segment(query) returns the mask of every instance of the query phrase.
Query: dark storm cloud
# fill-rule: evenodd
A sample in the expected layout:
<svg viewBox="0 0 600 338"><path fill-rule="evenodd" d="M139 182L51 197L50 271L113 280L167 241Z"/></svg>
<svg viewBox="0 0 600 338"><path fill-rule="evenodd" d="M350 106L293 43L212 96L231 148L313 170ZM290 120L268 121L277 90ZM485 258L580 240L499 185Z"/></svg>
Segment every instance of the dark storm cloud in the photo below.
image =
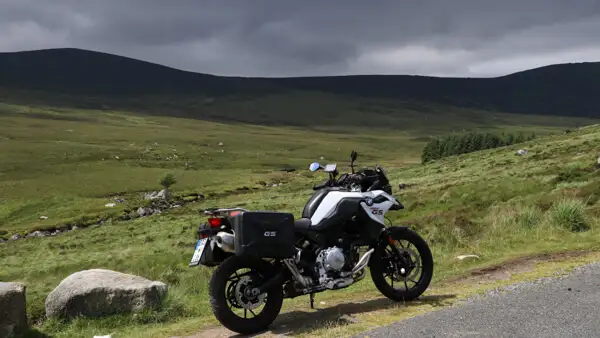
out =
<svg viewBox="0 0 600 338"><path fill-rule="evenodd" d="M550 63L600 60L600 47L597 36L600 31L600 0L556 1L552 0L502 1L467 0L405 0L283 1L279 0L225 1L104 0L100 1L70 0L0 0L0 51L58 47L78 47L125 55L189 70L226 75L265 76L348 74L365 73L402 73L450 76L480 76L497 75Z"/></svg>

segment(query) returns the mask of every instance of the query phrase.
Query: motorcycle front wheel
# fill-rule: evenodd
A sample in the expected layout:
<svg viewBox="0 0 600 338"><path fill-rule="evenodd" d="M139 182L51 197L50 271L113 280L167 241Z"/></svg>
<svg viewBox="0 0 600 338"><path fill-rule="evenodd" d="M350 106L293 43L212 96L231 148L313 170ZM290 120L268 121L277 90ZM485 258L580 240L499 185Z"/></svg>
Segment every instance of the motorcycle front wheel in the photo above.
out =
<svg viewBox="0 0 600 338"><path fill-rule="evenodd" d="M431 251L426 241L415 232L409 229L404 229L401 231L394 231L391 233L392 241L383 243L376 248L370 260L369 264L371 275L371 279L379 291L388 298L395 301L410 301L419 297L428 287L431 281L433 274L433 259Z"/></svg>
<svg viewBox="0 0 600 338"><path fill-rule="evenodd" d="M276 318L281 310L283 299L282 287L273 287L268 292L255 296L251 295L248 291L266 281L271 274L272 268L270 264L262 260L256 259L248 259L237 256L231 256L222 262L214 271L210 283L210 301L213 314L222 325L232 331L246 335L258 333L267 329Z"/></svg>

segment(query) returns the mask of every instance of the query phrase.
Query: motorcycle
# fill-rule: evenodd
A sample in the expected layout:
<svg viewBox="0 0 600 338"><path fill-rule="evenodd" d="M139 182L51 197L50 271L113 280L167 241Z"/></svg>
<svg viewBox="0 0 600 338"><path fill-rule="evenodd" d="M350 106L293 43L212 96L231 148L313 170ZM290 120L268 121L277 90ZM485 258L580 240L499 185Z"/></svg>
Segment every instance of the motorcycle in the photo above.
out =
<svg viewBox="0 0 600 338"><path fill-rule="evenodd" d="M301 219L296 219L289 212L251 211L240 208L216 208L204 210L209 220L197 230L198 240L189 266L217 267L212 273L209 289L212 312L220 323L230 330L242 334L253 334L266 330L279 314L284 299L308 295L313 309L315 293L346 288L364 278L368 265L372 282L383 295L394 301L408 301L416 299L429 287L433 273L433 257L427 242L414 231L404 226L385 226L387 212L405 208L392 194L392 189L385 170L380 166L355 172L356 151L351 151L351 173L339 174L336 164L321 165L316 161L308 167L313 173L321 170L329 175L328 181L313 187L314 192L304 207Z"/></svg>

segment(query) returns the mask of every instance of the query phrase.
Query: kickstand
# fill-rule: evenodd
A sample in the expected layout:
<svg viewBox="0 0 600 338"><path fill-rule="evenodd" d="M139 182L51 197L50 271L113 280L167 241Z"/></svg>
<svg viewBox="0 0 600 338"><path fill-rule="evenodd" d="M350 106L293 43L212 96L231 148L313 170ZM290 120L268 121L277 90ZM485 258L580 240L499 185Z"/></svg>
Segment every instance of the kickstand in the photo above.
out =
<svg viewBox="0 0 600 338"><path fill-rule="evenodd" d="M314 309L314 300L315 296L314 293L311 293L310 296L310 308L313 309Z"/></svg>

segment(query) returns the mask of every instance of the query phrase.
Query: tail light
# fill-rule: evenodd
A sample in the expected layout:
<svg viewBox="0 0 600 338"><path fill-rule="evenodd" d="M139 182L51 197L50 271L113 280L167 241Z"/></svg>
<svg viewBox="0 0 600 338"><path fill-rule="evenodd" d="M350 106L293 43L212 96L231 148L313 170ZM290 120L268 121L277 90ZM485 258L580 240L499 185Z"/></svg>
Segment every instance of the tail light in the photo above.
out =
<svg viewBox="0 0 600 338"><path fill-rule="evenodd" d="M208 222L211 228L217 228L221 226L222 224L222 219L220 218L210 218L209 217Z"/></svg>

